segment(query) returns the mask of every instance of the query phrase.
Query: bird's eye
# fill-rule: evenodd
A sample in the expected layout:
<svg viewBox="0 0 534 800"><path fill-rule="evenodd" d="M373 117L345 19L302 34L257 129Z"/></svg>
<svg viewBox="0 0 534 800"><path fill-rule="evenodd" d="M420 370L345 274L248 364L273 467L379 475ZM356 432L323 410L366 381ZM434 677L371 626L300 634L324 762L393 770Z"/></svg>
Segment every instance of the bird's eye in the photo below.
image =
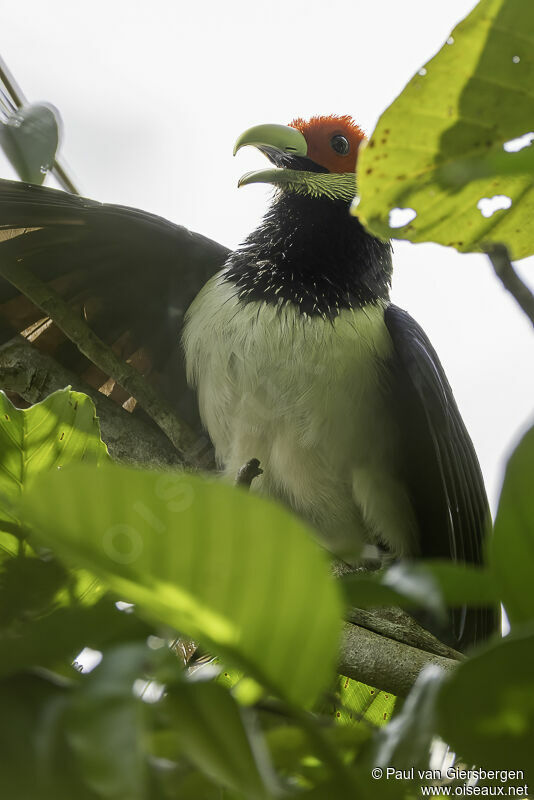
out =
<svg viewBox="0 0 534 800"><path fill-rule="evenodd" d="M350 147L349 143L346 137L342 135L338 134L332 137L330 141L330 145L335 152L341 155L346 155L349 153Z"/></svg>

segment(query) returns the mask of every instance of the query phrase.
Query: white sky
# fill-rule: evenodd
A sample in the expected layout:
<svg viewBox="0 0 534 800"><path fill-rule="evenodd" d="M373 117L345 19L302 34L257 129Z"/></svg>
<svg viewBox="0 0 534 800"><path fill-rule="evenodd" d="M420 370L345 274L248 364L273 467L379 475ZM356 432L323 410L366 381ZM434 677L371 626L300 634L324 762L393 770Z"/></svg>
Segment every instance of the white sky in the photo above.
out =
<svg viewBox="0 0 534 800"><path fill-rule="evenodd" d="M48 100L60 110L64 123L63 155L83 194L96 199L140 207L187 226L233 247L258 223L266 207L271 190L259 184L236 190L237 178L247 170L262 167L262 155L248 148L232 159L233 142L244 129L261 122L289 122L293 117L324 113L351 114L370 135L378 117L416 71L438 50L456 23L471 10L475 0L448 0L447 4L421 0L291 0L256 3L242 0L193 2L162 0L92 0L91 4L64 0L0 0L0 52L30 101ZM501 481L503 459L532 415L534 344L531 327L496 281L484 257L461 255L439 246L396 242L393 299L421 322L441 357L480 458L493 507ZM520 271L534 288L534 258L521 262ZM9 165L0 154L0 177L15 177Z"/></svg>

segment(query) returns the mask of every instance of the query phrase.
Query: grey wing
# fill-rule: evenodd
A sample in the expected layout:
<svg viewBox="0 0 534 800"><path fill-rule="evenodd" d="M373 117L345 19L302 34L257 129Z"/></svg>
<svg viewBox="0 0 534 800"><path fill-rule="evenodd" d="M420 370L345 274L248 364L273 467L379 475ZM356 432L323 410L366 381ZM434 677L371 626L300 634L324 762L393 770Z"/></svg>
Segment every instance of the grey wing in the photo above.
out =
<svg viewBox="0 0 534 800"><path fill-rule="evenodd" d="M146 374L150 374L171 402L184 391L186 384L180 344L180 333L185 311L202 286L224 263L229 251L221 245L153 214L127 207L104 204L49 188L0 179L0 254L2 258L20 259L39 278L52 287L82 315L102 339ZM26 331L36 345L50 353L65 366L80 375L97 388L106 381L55 327L48 324L41 311L8 282L0 277L0 343L18 332Z"/></svg>
<svg viewBox="0 0 534 800"><path fill-rule="evenodd" d="M420 556L424 558L441 558L478 565L483 562L485 540L491 520L484 484L476 453L457 406L439 358L422 328L405 311L391 304L385 311L385 322L394 345L394 355L392 367L392 395L402 422L401 433L404 458L404 476L418 523ZM496 627L496 615L493 608L464 608L451 610L452 644L461 649L490 635Z"/></svg>

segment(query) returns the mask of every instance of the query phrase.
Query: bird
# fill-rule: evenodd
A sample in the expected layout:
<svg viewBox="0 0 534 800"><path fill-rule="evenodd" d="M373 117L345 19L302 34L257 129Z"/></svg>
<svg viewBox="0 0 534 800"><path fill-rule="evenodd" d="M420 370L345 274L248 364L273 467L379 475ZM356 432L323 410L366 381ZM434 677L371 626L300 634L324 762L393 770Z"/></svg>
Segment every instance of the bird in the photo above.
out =
<svg viewBox="0 0 534 800"><path fill-rule="evenodd" d="M198 294L186 315L184 337L188 378L198 395L200 414L214 444L218 463L230 477L251 457L259 460L263 473L254 480L255 490L287 505L310 523L341 559L371 563L378 556L382 564L405 558L437 558L480 565L490 518L480 466L441 363L426 334L414 319L391 302L392 244L374 237L349 210L357 191L355 178L358 153L366 140L362 129L348 116L329 115L295 119L288 125L264 124L251 127L237 139L234 154L246 146L256 147L273 166L243 175L238 186L262 183L274 186L274 198L261 223L228 258L224 266ZM441 636L460 649L487 637L496 624L491 608L451 610L449 628Z"/></svg>
<svg viewBox="0 0 534 800"><path fill-rule="evenodd" d="M150 375L194 427L207 429L220 470L232 481L245 463L258 458L263 472L253 480L251 490L279 501L303 518L328 549L350 566L408 559L438 558L460 563L482 564L490 516L479 463L438 356L420 325L391 301L392 244L374 237L350 211L355 194L358 153L366 140L362 129L348 116L329 115L295 119L288 125L270 124L251 127L238 138L233 153L253 145L272 162L269 168L244 174L238 185L271 184L275 196L260 224L234 251L145 211L94 201L45 187L0 179L0 256L17 258L77 309L104 341ZM4 279L0 277L0 342L19 332L100 389L125 402L128 396L95 369L39 310ZM462 651L495 631L496 616L493 608L453 608L440 638ZM195 394L186 390L185 375Z"/></svg>

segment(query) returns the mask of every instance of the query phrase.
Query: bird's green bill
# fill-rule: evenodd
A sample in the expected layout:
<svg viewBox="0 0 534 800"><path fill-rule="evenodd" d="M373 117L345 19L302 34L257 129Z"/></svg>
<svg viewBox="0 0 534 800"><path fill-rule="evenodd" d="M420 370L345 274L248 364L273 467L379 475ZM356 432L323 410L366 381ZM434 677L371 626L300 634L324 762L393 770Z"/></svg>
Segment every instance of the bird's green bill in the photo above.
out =
<svg viewBox="0 0 534 800"><path fill-rule="evenodd" d="M268 156L270 153L291 156L300 156L305 157L307 153L307 143L302 133L293 127L276 124L263 124L248 129L237 139L234 149L234 156L243 146L254 146ZM246 173L238 182L239 187L253 183L288 183L296 180L297 170L272 167L268 169Z"/></svg>
<svg viewBox="0 0 534 800"><path fill-rule="evenodd" d="M239 188L246 185L254 183L289 184L295 182L299 179L299 171L295 170L280 168L270 168L262 170L247 172L239 179L238 184Z"/></svg>
<svg viewBox="0 0 534 800"><path fill-rule="evenodd" d="M271 148L287 154L305 156L307 155L307 143L305 138L302 133L295 128L288 126L277 124L262 124L250 128L240 135L235 144L234 149L234 156L243 146L254 146L258 148Z"/></svg>

